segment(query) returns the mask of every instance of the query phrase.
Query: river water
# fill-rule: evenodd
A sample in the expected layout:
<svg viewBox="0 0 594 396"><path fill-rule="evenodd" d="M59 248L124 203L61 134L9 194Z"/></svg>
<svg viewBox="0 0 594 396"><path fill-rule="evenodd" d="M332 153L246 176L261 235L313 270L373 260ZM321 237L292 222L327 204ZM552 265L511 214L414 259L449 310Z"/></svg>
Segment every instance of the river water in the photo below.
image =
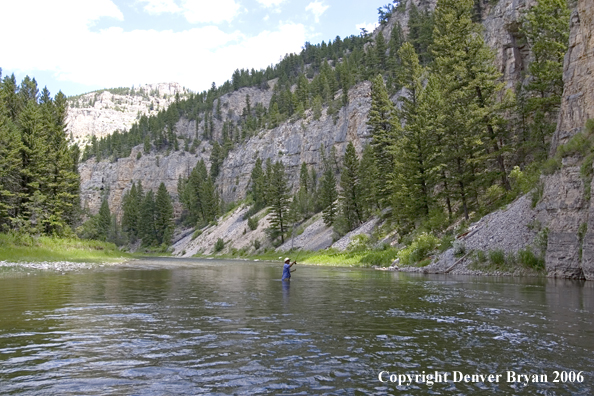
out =
<svg viewBox="0 0 594 396"><path fill-rule="evenodd" d="M119 266L64 273L41 272L0 277L0 395L91 395L304 394L354 395L415 394L594 394L594 282L539 279L433 276L344 268L298 266L290 283L280 281L282 264L241 261L146 259ZM523 376L534 374L541 383L527 382ZM443 378L434 378L436 370Z"/></svg>

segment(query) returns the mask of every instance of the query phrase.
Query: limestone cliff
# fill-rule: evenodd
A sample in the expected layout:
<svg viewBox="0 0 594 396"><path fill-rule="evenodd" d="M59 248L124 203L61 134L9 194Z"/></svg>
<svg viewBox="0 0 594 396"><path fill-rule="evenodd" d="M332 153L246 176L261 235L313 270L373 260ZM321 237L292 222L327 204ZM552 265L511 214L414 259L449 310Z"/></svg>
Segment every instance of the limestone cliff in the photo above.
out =
<svg viewBox="0 0 594 396"><path fill-rule="evenodd" d="M124 88L98 91L68 98L69 108L67 122L67 131L73 135L75 141L80 145L86 144L93 135L99 138L107 136L117 130L123 131L128 129L143 115L155 115L160 110L166 109L176 98L176 94L183 98L189 95L189 91L177 83L161 83L157 84L147 84L131 89Z"/></svg>
<svg viewBox="0 0 594 396"><path fill-rule="evenodd" d="M121 217L121 206L123 194L130 189L132 183L141 181L144 191L157 190L162 181L174 199L176 214L180 213L181 208L177 196L177 183L179 176L187 177L191 171L201 159L207 159L210 153L210 146L204 142L198 149L195 155L186 152L178 151L166 156L155 153L144 155L137 160L137 155L143 146L139 146L132 150L130 157L119 159L115 162L104 161L98 162L92 159L80 165L79 170L81 177L81 206L93 214L98 212L102 199L106 196L112 212Z"/></svg>
<svg viewBox="0 0 594 396"><path fill-rule="evenodd" d="M546 178L543 198L537 209L541 212L543 217L548 217L549 235L546 262L548 273L554 276L578 278L583 277L594 281L594 216L589 215L594 211L592 200L587 200L584 195L584 182L580 175L580 168L575 158L569 158L564 161L563 168L555 174ZM564 69L564 91L557 129L553 138L552 155L560 144L566 143L571 137L583 129L587 120L594 117L594 3L590 0L579 0L571 18L571 29L569 49L566 55ZM587 225L587 233L581 237L579 231L582 224Z"/></svg>
<svg viewBox="0 0 594 396"><path fill-rule="evenodd" d="M121 205L123 194L130 189L132 182L142 181L144 189L156 190L161 182L165 183L167 189L174 199L175 208L179 211L180 207L177 198L177 182L180 175L186 177L199 161L203 158L208 165L211 149L211 144L204 140L196 150L196 154L180 151L169 153L155 153L142 154L142 146L138 146L133 149L129 157L121 158L114 162L104 160L98 163L92 159L81 164L79 168L81 176L81 205L93 215L98 212L103 197L107 196L111 211L121 216ZM213 138L221 139L223 123L229 120L237 121L243 110L248 94L252 105L263 103L268 104L272 94L271 90L264 90L257 88L244 88L221 97L221 103L222 115L221 119L213 119L214 127ZM204 130L204 123L182 118L176 123L176 134L180 137L194 138L197 134L201 137ZM243 190L236 190L227 195L227 200L232 200L245 195L245 187L248 181L241 179ZM225 177L220 177L220 186L233 191L232 182ZM231 153L229 159L236 152L246 152L240 148ZM104 117L98 109L99 118ZM140 151L141 157L136 159ZM112 95L105 91L102 95L107 94Z"/></svg>
<svg viewBox="0 0 594 396"><path fill-rule="evenodd" d="M370 82L363 82L352 88L349 92L349 104L341 110L336 122L324 112L319 120L314 120L311 111L306 112L306 118L295 122L286 122L271 130L263 131L236 149L230 152L223 165L221 174L217 180L223 197L227 201L233 201L245 198L253 166L258 155L264 162L269 158L273 161L280 160L284 163L289 177L289 182L296 189L298 184L299 168L303 162L320 172L322 155L319 148L323 145L327 157L332 147L336 149L338 159L342 157L350 140L359 152L369 137L366 122L371 103L370 92L371 86Z"/></svg>

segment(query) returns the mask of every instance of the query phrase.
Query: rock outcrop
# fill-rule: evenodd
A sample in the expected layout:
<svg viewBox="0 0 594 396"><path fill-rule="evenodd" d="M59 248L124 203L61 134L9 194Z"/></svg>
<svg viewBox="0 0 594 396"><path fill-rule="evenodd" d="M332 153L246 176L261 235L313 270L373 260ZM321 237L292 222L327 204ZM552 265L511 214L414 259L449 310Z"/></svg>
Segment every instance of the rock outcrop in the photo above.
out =
<svg viewBox="0 0 594 396"><path fill-rule="evenodd" d="M133 182L141 181L144 191L157 190L161 182L165 183L166 188L173 198L175 210L178 216L181 211L181 207L177 198L177 184L179 176L187 177L191 171L201 159L207 159L210 153L210 147L207 143L203 143L198 147L196 155L178 151L166 156L153 153L143 155L137 160L137 155L143 146L135 147L129 157L119 159L115 162L105 161L97 162L92 159L81 164L79 170L81 177L81 206L93 214L98 212L102 199L106 195L111 211L119 217L122 215L122 200L124 193L130 189Z"/></svg>
<svg viewBox="0 0 594 396"><path fill-rule="evenodd" d="M296 190L298 186L299 168L303 162L317 170L321 170L322 155L328 156L333 146L339 159L343 156L348 142L352 141L359 153L369 138L367 123L367 115L371 106L370 90L372 85L368 82L362 82L349 90L349 104L341 110L336 121L324 111L320 120L314 120L310 109L307 113L305 119L285 122L278 127L271 130L262 131L259 135L253 137L236 149L230 152L224 162L218 182L222 198L227 201L234 201L244 198L248 188L252 169L258 156L265 162L268 158L273 162L281 160L285 166L290 183ZM325 150L324 154L319 151L322 145Z"/></svg>
<svg viewBox="0 0 594 396"><path fill-rule="evenodd" d="M580 173L580 166L576 158L566 158L560 171L544 180L544 191L543 198L537 209L549 218L548 224L549 234L547 253L545 258L548 272L551 276L575 278L583 277L594 281L594 217L589 215L594 209L593 200L587 200L584 194L585 185ZM564 71L564 91L557 129L553 138L552 155L560 145L565 143L574 135L582 130L587 120L594 117L594 3L589 0L579 0L571 18L571 29L569 47L565 60ZM582 235L585 226L588 232Z"/></svg>
<svg viewBox="0 0 594 396"><path fill-rule="evenodd" d="M100 139L118 130L122 131L127 130L143 115L156 115L159 111L167 108L176 98L176 93L181 98L187 97L190 92L178 83L144 84L133 89L117 89L98 91L68 98L69 106L67 121L67 131L72 134L76 143L80 145L86 144L93 135Z"/></svg>

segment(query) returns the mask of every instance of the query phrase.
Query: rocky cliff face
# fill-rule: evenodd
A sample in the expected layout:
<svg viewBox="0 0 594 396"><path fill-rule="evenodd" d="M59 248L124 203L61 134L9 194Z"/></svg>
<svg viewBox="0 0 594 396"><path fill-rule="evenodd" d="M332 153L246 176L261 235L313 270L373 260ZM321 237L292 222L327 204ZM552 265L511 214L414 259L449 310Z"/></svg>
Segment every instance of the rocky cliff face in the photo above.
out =
<svg viewBox="0 0 594 396"><path fill-rule="evenodd" d="M107 196L111 211L119 217L122 215L121 210L122 198L125 192L131 188L132 183L141 181L145 192L149 190L156 191L162 181L174 199L176 214L180 213L181 209L177 196L177 184L179 176L187 177L191 171L201 159L208 159L210 152L210 145L203 143L198 147L196 155L179 151L166 156L154 153L146 155L137 160L137 154L143 147L139 146L132 150L130 157L119 159L115 162L104 161L98 162L92 159L80 165L79 170L81 177L81 204L84 209L88 209L91 214L98 213L103 197Z"/></svg>
<svg viewBox="0 0 594 396"><path fill-rule="evenodd" d="M484 29L485 42L496 52L495 65L502 74L506 87L511 89L522 80L522 73L526 68L529 60L530 52L525 42L521 41L521 35L519 31L521 16L537 0L500 0L496 2L488 0L481 0L479 3L482 22ZM408 34L408 26L410 9L413 5L422 10L434 10L438 0L413 0L407 1L404 11L395 12L384 28L379 27L373 32L374 37L381 32L388 41L392 30L398 23L402 27L404 34Z"/></svg>
<svg viewBox="0 0 594 396"><path fill-rule="evenodd" d="M321 167L322 157L320 149L323 145L325 151L324 155L328 156L332 147L336 148L337 158L343 157L348 141L352 141L359 152L369 137L366 123L371 104L370 91L372 85L368 82L363 82L352 88L349 92L349 104L341 110L336 122L324 112L319 120L314 120L311 111L306 112L306 118L295 122L287 122L271 130L264 131L229 153L223 165L221 174L217 180L224 200L233 201L244 198L248 188L252 169L258 156L264 161L270 158L272 162L280 160L284 163L289 177L289 182L294 188L298 188L299 168L303 162L319 171Z"/></svg>
<svg viewBox="0 0 594 396"><path fill-rule="evenodd" d="M144 190L156 190L163 181L174 200L174 204L177 214L181 209L177 196L177 182L180 175L186 177L202 158L209 166L209 159L212 146L205 140L196 150L196 154L180 151L168 154L160 153L141 154L141 158L137 159L138 152L142 152L142 146L135 147L128 158L121 158L114 162L106 160L97 163L94 158L81 164L79 168L81 179L81 205L93 215L98 212L103 197L107 196L108 202L112 211L121 217L121 205L123 194L131 188L132 182L142 181ZM243 88L237 91L221 97L221 120L213 118L214 128L213 137L221 140L223 123L229 120L238 121L246 104L246 96L249 95L251 104L263 103L268 105L273 91L254 88ZM204 121L198 123L194 120L180 119L176 126L177 136L193 138L204 133ZM93 111L96 116L94 123L91 118L84 118L92 125L88 131L98 132L97 128L107 128L107 123L98 120L108 119L113 111L106 107L108 114L104 114L105 109L98 108ZM162 105L169 104L172 92L174 97L175 89L180 88L178 84L173 84L163 100ZM236 189L226 196L228 201L245 195L245 190L240 191ZM233 190L232 182L220 177L220 185L229 190ZM100 96L112 98L116 95L104 91ZM119 112L114 122L123 122L122 112ZM133 103L138 99L133 96L126 96L127 101ZM166 84L149 85L155 89L161 86L165 90ZM77 113L75 108L73 113L69 113L72 119ZM242 187L248 183L242 179ZM106 105L95 103L96 107Z"/></svg>
<svg viewBox="0 0 594 396"><path fill-rule="evenodd" d="M580 167L576 158L566 158L560 171L544 180L544 189L543 198L537 209L544 221L548 219L549 235L546 259L547 270L551 276L578 278L583 277L594 281L594 215L594 206L592 200L587 200L584 195L585 184L580 175ZM559 145L565 143L574 135L583 129L587 120L594 117L594 3L590 0L579 0L571 18L571 29L569 49L565 59L564 72L564 91L557 129L553 138L552 155ZM580 235L584 227L588 227L585 235Z"/></svg>
<svg viewBox="0 0 594 396"><path fill-rule="evenodd" d="M317 170L321 169L322 144L327 155L334 146L339 162L349 141L353 141L359 153L369 138L366 125L370 102L370 83L364 82L350 89L348 106L341 110L336 121L324 112L320 120L314 120L310 111L303 120L285 122L275 129L261 132L230 152L224 163L218 181L222 197L227 201L234 201L245 197L249 184L250 175L257 156L265 160L281 160L287 168L291 183L297 189L298 167L304 162ZM154 108L162 108L170 103L177 92L186 93L178 84L157 84L144 87L142 92L159 93L148 98L141 95L123 97L107 92L83 95L79 100L81 108L73 107L70 112L69 125L75 136L102 136L116 129L125 129L134 122L139 113L147 113L152 100ZM495 5L484 1L483 14L486 40L497 53L496 61L509 87L519 81L526 62L526 49L518 45L517 34L518 18L529 3L536 0L501 0ZM109 188L109 200L111 207L119 211L121 196L141 174L149 176L149 171L159 175L164 171L155 166L157 155L144 156L137 162L136 149L129 158L119 160L112 164L105 162L97 164L93 161L81 166L83 202L94 214L98 209L103 191L98 180L104 180L103 189ZM214 128L213 137L220 141L224 121L237 121L245 108L248 94L253 107L259 102L268 107L273 89L243 88L221 98L221 119L213 118ZM412 3L421 9L434 9L438 0L415 0L407 3L406 12L395 12L384 28L377 28L374 34L383 34L388 37L393 27L399 22L406 32L409 11ZM167 163L170 174L180 175L187 171L188 164L195 164L199 159L189 160L192 156L187 154L174 153L172 158L161 157L161 163ZM181 119L176 126L178 135L190 137L201 136L204 131L204 121L199 123ZM208 160L211 145L202 143L200 157ZM171 194L176 195L176 180L164 180ZM160 176L151 176L149 184L156 188ZM274 86L275 81L270 81L269 86ZM127 111L121 111L125 103ZM94 107L87 106L94 101Z"/></svg>
<svg viewBox="0 0 594 396"><path fill-rule="evenodd" d="M189 91L177 83L144 84L132 90L122 89L108 90L93 92L78 96L69 98L69 108L67 121L68 125L67 129L73 136L78 145L85 145L93 135L99 138L106 136L117 130L123 131L129 129L135 121L139 119L141 115L156 115L159 110L166 109L175 99L178 93L181 99L189 95Z"/></svg>

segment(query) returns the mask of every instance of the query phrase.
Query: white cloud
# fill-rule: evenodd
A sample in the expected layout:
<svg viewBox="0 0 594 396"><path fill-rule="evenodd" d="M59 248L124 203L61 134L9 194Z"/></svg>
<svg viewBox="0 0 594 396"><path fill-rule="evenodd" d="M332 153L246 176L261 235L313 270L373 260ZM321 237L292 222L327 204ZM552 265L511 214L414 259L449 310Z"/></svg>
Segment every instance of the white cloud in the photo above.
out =
<svg viewBox="0 0 594 396"><path fill-rule="evenodd" d="M277 7L286 0L258 0L256 1L266 8L273 7Z"/></svg>
<svg viewBox="0 0 594 396"><path fill-rule="evenodd" d="M233 0L182 0L183 13L188 22L193 23L220 23L224 21L230 22L239 13L240 5Z"/></svg>
<svg viewBox="0 0 594 396"><path fill-rule="evenodd" d="M181 8L176 4L174 0L137 0L141 3L145 3L144 10L150 14L158 15L164 13L176 13L181 12Z"/></svg>
<svg viewBox="0 0 594 396"><path fill-rule="evenodd" d="M128 31L115 27L91 32L92 23L102 17L123 18L121 13L110 0L83 1L79 0L56 0L49 5L47 1L39 2L39 12L30 13L26 27L19 18L7 18L0 26L0 37L18 37L18 40L5 40L0 55L0 66L7 70L35 75L36 70L50 72L59 80L90 86L115 87L143 83L167 82L176 81L193 90L208 89L212 80L219 84L229 79L236 68L265 68L289 52L299 52L303 44L308 39L306 29L302 24L285 23L272 30L262 32L255 36L247 36L239 32L225 32L216 26L208 26L179 31L134 30ZM33 8L32 1L10 2L3 10L8 15L25 15ZM49 30L47 21L53 21Z"/></svg>
<svg viewBox="0 0 594 396"><path fill-rule="evenodd" d="M365 28L366 29L368 33L372 33L378 25L377 21L373 23L361 23L356 25L357 30L359 30L359 31L363 28Z"/></svg>
<svg viewBox="0 0 594 396"><path fill-rule="evenodd" d="M53 1L41 0L20 0L20 1L3 2L1 9L2 15L0 29L7 34L2 37L12 37L21 40L33 39L37 33L35 29L39 28L43 35L53 32L64 32L74 29L80 29L91 25L102 17L110 17L120 20L124 19L123 14L111 0L57 0Z"/></svg>
<svg viewBox="0 0 594 396"><path fill-rule="evenodd" d="M218 24L225 21L230 22L237 16L240 10L240 5L234 0L217 0L213 1L205 0L181 0L180 5L174 0L137 0L138 2L146 4L143 9L149 14L158 15L165 13L170 13L183 15L189 23L213 23ZM266 1L274 1L278 2L280 0L263 0Z"/></svg>
<svg viewBox="0 0 594 396"><path fill-rule="evenodd" d="M315 21L318 22L321 16L329 7L329 6L323 4L323 2L319 1L316 0L308 4L305 9L307 11L311 11L315 17Z"/></svg>

